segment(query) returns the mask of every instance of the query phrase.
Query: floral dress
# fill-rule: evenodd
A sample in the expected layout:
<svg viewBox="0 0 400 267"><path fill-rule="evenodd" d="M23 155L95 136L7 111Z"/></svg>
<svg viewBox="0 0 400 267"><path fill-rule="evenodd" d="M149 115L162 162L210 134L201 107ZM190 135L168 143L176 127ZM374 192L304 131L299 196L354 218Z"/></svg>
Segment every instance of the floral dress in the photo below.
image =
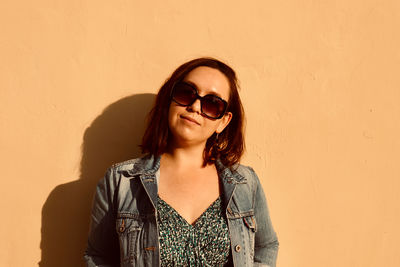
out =
<svg viewBox="0 0 400 267"><path fill-rule="evenodd" d="M160 256L162 267L179 266L229 266L230 241L228 228L226 219L224 215L221 203L222 202L220 197L213 202L191 226L177 211L159 197L157 207L158 214L157 218L159 226Z"/></svg>

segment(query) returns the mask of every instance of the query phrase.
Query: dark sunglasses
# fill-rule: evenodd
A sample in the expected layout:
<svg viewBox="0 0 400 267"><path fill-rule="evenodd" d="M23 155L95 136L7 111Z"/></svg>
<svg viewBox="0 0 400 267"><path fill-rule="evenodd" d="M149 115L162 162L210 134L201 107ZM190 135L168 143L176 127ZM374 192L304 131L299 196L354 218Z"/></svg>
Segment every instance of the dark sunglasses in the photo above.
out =
<svg viewBox="0 0 400 267"><path fill-rule="evenodd" d="M226 111L227 107L227 102L218 96L212 94L208 94L202 97L198 93L197 88L193 85L186 82L179 82L174 85L172 90L171 97L173 101L180 105L185 106L190 106L198 99L200 99L201 107L201 113L206 117L212 119L218 119L222 118Z"/></svg>

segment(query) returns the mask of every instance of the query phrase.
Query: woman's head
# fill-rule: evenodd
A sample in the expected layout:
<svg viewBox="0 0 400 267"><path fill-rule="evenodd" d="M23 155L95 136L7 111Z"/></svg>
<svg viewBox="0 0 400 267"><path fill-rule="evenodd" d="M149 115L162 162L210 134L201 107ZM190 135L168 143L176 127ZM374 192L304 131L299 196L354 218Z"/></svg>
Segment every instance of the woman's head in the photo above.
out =
<svg viewBox="0 0 400 267"><path fill-rule="evenodd" d="M213 163L218 157L227 167L239 162L244 149L243 126L244 114L238 91L238 87L236 75L232 68L218 60L211 58L198 58L185 63L176 69L160 89L154 106L149 115L148 125L142 141L142 151L158 156L165 152L167 147L178 133L180 138L189 138L191 133L199 134L199 138L206 136L206 143L204 151L204 164ZM180 118L194 120L194 126L186 121L181 122ZM201 101L197 101L200 97L196 96L196 92L202 97ZM191 127L197 128L195 132L190 131ZM188 93L191 87L194 94ZM225 111L225 105L220 100L227 102ZM183 132L182 129L190 129ZM209 88L218 88L213 90ZM196 141L196 137L192 136Z"/></svg>

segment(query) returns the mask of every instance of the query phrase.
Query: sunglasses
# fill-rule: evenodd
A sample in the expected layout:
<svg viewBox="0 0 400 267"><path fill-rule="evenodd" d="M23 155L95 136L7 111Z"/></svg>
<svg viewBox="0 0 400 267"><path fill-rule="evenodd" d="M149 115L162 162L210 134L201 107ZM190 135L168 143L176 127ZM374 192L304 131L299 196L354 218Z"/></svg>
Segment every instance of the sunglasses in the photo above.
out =
<svg viewBox="0 0 400 267"><path fill-rule="evenodd" d="M227 102L218 96L212 94L208 94L204 96L199 96L197 89L195 86L186 82L179 82L174 85L171 95L173 101L182 106L190 106L198 99L200 99L201 107L201 114L208 118L213 119L218 119L222 118L226 111L227 107Z"/></svg>

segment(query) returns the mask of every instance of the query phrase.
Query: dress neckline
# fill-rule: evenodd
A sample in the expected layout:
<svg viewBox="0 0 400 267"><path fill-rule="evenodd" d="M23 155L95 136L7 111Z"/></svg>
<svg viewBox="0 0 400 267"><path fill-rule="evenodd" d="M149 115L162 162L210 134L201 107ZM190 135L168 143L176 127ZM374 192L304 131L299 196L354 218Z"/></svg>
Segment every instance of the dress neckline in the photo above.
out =
<svg viewBox="0 0 400 267"><path fill-rule="evenodd" d="M196 227L196 226L201 220L208 212L210 209L214 208L217 204L218 202L218 206L221 199L221 196L217 196L219 197L211 203L200 215L197 219L194 220L192 224L191 224L178 212L177 212L175 208L174 208L170 205L158 195L157 194L158 199L162 202L173 212L186 224L192 227Z"/></svg>

